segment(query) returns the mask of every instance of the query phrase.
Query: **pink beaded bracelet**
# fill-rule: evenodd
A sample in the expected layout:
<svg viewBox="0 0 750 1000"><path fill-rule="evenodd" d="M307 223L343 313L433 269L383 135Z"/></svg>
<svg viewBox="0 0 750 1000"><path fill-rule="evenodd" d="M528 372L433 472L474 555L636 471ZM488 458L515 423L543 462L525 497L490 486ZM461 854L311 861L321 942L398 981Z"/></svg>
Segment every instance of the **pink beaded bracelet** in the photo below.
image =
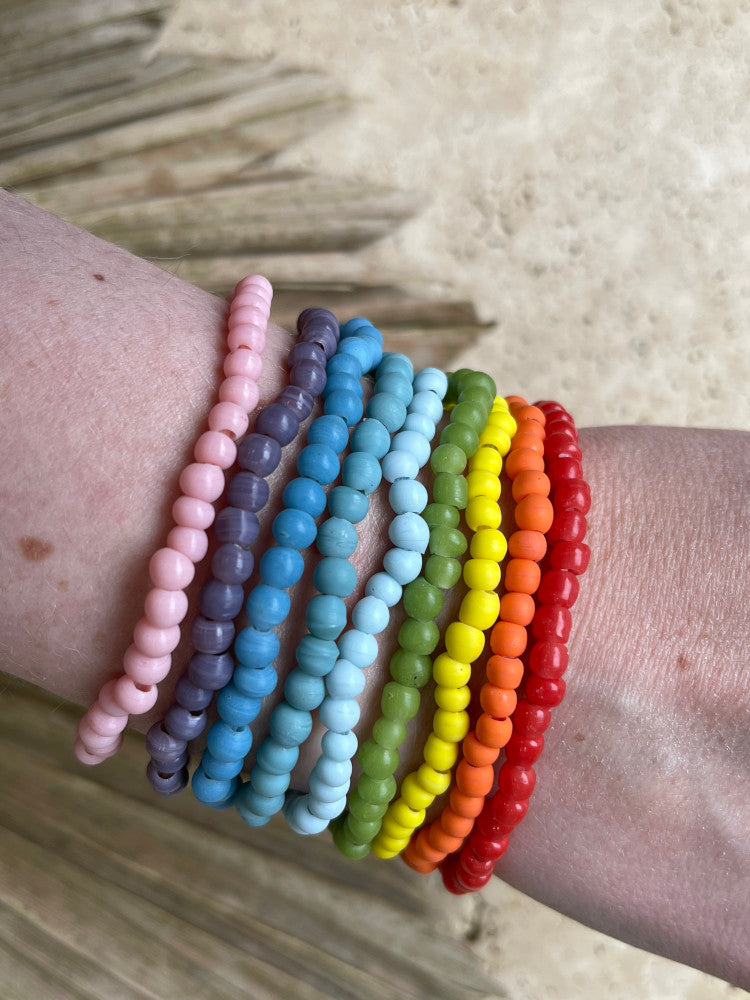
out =
<svg viewBox="0 0 750 1000"><path fill-rule="evenodd" d="M187 612L188 602L184 591L194 578L194 566L205 556L208 546L206 531L216 516L213 504L224 492L224 472L234 464L237 453L236 440L246 434L250 414L259 402L259 380L273 289L266 278L254 274L239 281L229 306L227 353L223 366L224 378L219 389L219 402L209 411L208 428L199 438L194 449L194 461L184 469L178 480L182 494L171 508L175 526L170 530L165 547L158 550L149 561L149 573L153 587L145 598L144 615L134 627L133 642L123 656L123 673L106 683L80 722L74 752L81 762L92 766L117 753L122 743L122 733L130 716L146 713L156 704L158 684L170 673L172 652L180 641L180 624Z"/></svg>

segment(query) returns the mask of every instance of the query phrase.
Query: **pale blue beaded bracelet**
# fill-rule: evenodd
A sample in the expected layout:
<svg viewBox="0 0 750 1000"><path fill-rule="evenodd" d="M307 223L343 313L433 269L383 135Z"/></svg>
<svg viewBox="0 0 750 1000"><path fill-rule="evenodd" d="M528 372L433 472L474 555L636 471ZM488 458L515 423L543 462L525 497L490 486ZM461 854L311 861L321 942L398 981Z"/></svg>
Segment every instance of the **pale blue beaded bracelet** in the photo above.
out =
<svg viewBox="0 0 750 1000"><path fill-rule="evenodd" d="M394 435L389 451L382 460L383 477L390 483L389 502L394 514L388 533L393 546L383 557L383 570L371 576L365 587L365 595L352 610L353 627L344 632L338 641L339 656L325 681L327 694L320 707L319 717L327 730L322 739L322 751L311 773L308 793L287 792L284 813L291 828L302 835L322 832L345 808L357 742L353 729L359 718L358 696L365 687L365 671L375 660L379 648L375 638L388 624L391 608L401 600L403 587L418 576L422 567L422 556L429 542L430 529L421 515L428 502L428 491L415 477L428 460L437 425L443 414L443 399L447 390L447 376L433 367L421 371L412 379L413 394L402 430ZM352 751L344 760L344 749Z"/></svg>

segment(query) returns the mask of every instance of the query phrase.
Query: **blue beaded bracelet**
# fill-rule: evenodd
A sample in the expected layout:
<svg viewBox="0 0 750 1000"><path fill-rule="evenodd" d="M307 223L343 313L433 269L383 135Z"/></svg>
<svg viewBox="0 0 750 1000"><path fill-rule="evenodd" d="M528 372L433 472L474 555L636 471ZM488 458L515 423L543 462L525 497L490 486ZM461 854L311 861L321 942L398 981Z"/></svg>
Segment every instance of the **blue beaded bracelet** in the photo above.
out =
<svg viewBox="0 0 750 1000"><path fill-rule="evenodd" d="M377 367L382 355L382 336L370 326L341 333L336 353L327 349L335 347L334 333L327 342L326 386L324 392L324 414L313 421L297 463L298 477L289 482L283 492L283 508L273 520L272 533L277 544L264 552L259 565L261 581L248 595L245 608L250 625L239 633L233 649L238 662L231 680L216 698L219 718L208 733L206 750L192 780L193 793L202 802L222 809L234 804L244 816L243 795L251 787L238 777L252 742L251 722L256 718L263 698L274 692L278 678L273 665L280 649L276 629L287 617L291 604L288 590L300 579L305 565L301 552L315 542L318 531L316 520L326 507L324 487L334 481L340 473L339 454L347 447L350 427L359 422L364 411L361 376ZM275 779L270 784L280 789L297 760L299 744L306 738L304 714L286 705L273 722L272 734L279 726L296 737L275 756L261 746L257 758ZM305 310L297 324L303 328L312 323L336 321L326 310ZM256 825L267 822L267 818L246 814L245 820Z"/></svg>
<svg viewBox="0 0 750 1000"><path fill-rule="evenodd" d="M389 502L394 515L388 533L393 546L383 557L384 570L373 575L365 585L365 595L352 610L353 627L342 634L337 643L339 655L325 682L327 694L320 707L319 717L327 729L322 740L322 751L311 773L308 793L287 793L284 812L291 829L300 834L318 834L344 810L352 771L351 760L358 745L353 730L359 718L358 696L365 687L365 671L375 660L379 648L374 638L388 625L391 608L401 600L403 587L416 578L422 569L422 556L429 542L430 530L421 514L428 502L428 491L415 477L428 460L436 427L443 414L443 402L448 382L445 374L434 368L421 370L412 381L413 394L402 429L394 435L389 451L382 460L383 477L390 483ZM375 395L373 410L382 410L382 399ZM344 748L353 748L350 756L342 760Z"/></svg>

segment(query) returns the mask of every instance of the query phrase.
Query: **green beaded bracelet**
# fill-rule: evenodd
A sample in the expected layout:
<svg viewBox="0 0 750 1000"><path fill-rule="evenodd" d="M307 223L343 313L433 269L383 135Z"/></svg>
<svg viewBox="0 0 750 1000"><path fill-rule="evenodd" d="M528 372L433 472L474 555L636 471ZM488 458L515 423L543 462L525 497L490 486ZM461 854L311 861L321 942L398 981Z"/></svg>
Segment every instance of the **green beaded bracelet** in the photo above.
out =
<svg viewBox="0 0 750 1000"><path fill-rule="evenodd" d="M461 514L468 501L468 489L464 473L468 460L479 447L479 435L485 426L496 395L495 383L488 375L464 369L450 375L444 405L450 412L450 423L441 431L440 442L431 454L430 463L434 478L432 500L422 515L430 528L430 539L422 574L404 588L402 601L407 616L398 633L398 645L389 662L391 680L385 685L381 697L381 715L375 722L371 736L360 747L357 757L363 774L350 792L345 812L330 824L334 841L344 855L353 859L365 857L380 830L383 817L397 790L394 774L399 764L399 749L406 737L406 724L418 713L421 690L432 677L432 656L441 636L435 620L443 609L445 592L453 588L462 576L461 558L469 545L460 527Z"/></svg>

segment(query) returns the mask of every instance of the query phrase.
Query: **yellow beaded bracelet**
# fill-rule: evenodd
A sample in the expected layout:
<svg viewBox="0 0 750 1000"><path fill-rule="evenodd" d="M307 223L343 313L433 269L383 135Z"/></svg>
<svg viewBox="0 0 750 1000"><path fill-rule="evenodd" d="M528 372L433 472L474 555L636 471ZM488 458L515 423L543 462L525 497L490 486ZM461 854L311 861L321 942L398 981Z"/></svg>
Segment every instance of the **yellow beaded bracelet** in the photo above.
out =
<svg viewBox="0 0 750 1000"><path fill-rule="evenodd" d="M457 618L445 631L445 652L439 654L433 662L436 709L433 718L433 727L423 749L423 764L403 780L399 796L386 811L380 831L371 844L372 853L381 858L395 857L406 847L415 831L424 824L427 809L437 797L447 791L451 783L451 771L457 759L459 746L470 728L469 714L471 666L484 650L486 632L496 622L499 612L498 586L508 543L500 529L500 476L503 458L508 452L516 424L504 399L496 397L486 426L479 438L479 447L468 463L467 483L469 500L465 512L466 524L471 531L470 556L463 569L463 577L468 589L462 600Z"/></svg>

